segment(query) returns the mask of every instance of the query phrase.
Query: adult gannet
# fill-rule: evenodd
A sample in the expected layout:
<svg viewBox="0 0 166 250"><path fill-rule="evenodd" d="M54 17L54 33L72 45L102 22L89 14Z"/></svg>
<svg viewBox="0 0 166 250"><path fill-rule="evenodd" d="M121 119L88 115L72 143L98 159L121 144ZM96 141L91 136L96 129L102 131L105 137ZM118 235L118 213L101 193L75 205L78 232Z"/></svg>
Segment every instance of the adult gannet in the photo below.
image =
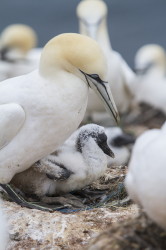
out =
<svg viewBox="0 0 166 250"><path fill-rule="evenodd" d="M129 146L133 145L135 141L135 137L122 131L122 129L118 127L109 127L104 129L107 136L107 142L109 146L113 151L115 155L115 159L108 157L108 166L112 166L112 165L116 166L125 165L128 161L131 153L129 152L131 151L129 147Z"/></svg>
<svg viewBox="0 0 166 250"><path fill-rule="evenodd" d="M166 57L165 50L161 47L157 45L153 44L149 45L146 45L140 48L136 54L135 59L135 66L137 74L137 76L133 84L134 90L135 102L138 103L145 103L150 105L153 107L158 109L162 111L166 114Z"/></svg>
<svg viewBox="0 0 166 250"><path fill-rule="evenodd" d="M166 184L166 170L165 166L166 162L166 156L165 152L166 144L166 122L161 129L155 129L147 131L138 138L134 147L129 166L129 170L125 181L126 187L130 197L136 202L142 206L149 217L166 230L166 196L165 192Z"/></svg>
<svg viewBox="0 0 166 250"><path fill-rule="evenodd" d="M0 73L3 69L6 76L6 79L9 78L21 75L30 72L38 67L40 57L41 53L41 49L33 48L36 46L37 42L37 36L34 30L30 27L26 25L22 24L14 24L6 27L2 32L0 36ZM4 70L4 65L2 70L1 71L1 66L5 61L6 65L6 67Z"/></svg>
<svg viewBox="0 0 166 250"><path fill-rule="evenodd" d="M14 176L12 183L18 188L25 193L30 194L34 194L38 196L42 200L46 196L54 196L51 200L56 200L55 195L81 189L82 188L96 180L104 173L107 167L107 159L106 155L114 157L114 153L112 151L108 146L107 141L107 137L104 128L100 126L93 124L88 124L78 129L62 146L58 148L58 150L42 159L35 164L27 170Z"/></svg>
<svg viewBox="0 0 166 250"><path fill-rule="evenodd" d="M107 7L103 0L82 0L77 7L77 14L79 21L79 27L80 33L89 36L98 42L104 52L107 59L108 69L108 77L112 92L118 109L120 113L124 113L128 111L131 104L131 99L130 86L135 76L131 69L129 67L120 54L112 50L107 29L107 25L106 21L107 15ZM87 110L88 114L90 114L95 111L96 112L102 112L104 111L100 101L96 97L93 92L90 92L90 96Z"/></svg>
<svg viewBox="0 0 166 250"><path fill-rule="evenodd" d="M6 219L2 210L2 202L0 199L0 249L2 250L6 250L6 249L8 242L9 236L8 231L8 227Z"/></svg>
<svg viewBox="0 0 166 250"><path fill-rule="evenodd" d="M76 130L83 118L86 109L88 97L88 90L90 85L94 89L105 104L105 106L110 113L112 118L118 121L118 114L109 88L109 84L102 80L106 80L105 75L105 58L98 44L92 39L82 35L69 33L56 36L47 43L42 52L40 62L39 69L28 74L1 82L0 87L0 132L1 130L0 139L0 181L1 185L8 193L12 192L6 184L10 182L14 175L27 169L34 163L52 152L59 146Z"/></svg>
<svg viewBox="0 0 166 250"><path fill-rule="evenodd" d="M137 74L140 75L147 75L147 74L156 72L156 73L165 75L166 73L166 54L164 48L156 44L149 44L142 46L137 52L135 56L135 69Z"/></svg>

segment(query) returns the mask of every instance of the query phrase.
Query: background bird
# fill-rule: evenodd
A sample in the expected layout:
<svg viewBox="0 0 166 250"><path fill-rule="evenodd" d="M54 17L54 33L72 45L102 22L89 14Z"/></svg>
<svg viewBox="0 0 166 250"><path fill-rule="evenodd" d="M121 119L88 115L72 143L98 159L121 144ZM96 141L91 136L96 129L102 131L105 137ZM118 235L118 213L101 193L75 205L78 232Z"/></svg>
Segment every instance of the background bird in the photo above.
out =
<svg viewBox="0 0 166 250"><path fill-rule="evenodd" d="M155 108L161 111L165 114L166 114L166 74L165 76L166 70L166 57L165 50L161 47L157 45L153 44L149 45L146 45L140 48L136 54L135 59L135 68L137 73L137 77L136 77L134 82L133 83L133 90L134 98L136 103L144 103L149 105L153 108Z"/></svg>
<svg viewBox="0 0 166 250"><path fill-rule="evenodd" d="M133 135L125 133L121 128L117 127L108 127L110 128L105 128L105 132L107 136L107 142L109 146L113 151L115 155L115 159L108 157L108 166L118 166L127 164L130 157L131 152L131 148L133 145L135 141L135 137Z"/></svg>
<svg viewBox="0 0 166 250"><path fill-rule="evenodd" d="M135 76L131 69L129 67L120 54L112 49L107 28L107 22L106 20L108 11L105 2L101 0L82 0L77 7L77 14L79 22L79 33L89 36L98 42L104 52L107 59L108 75L108 80L118 109L120 113L124 113L129 111L130 107L132 104L132 95L130 90L130 86ZM87 116L90 115L94 112L103 112L104 110L102 106L100 101L98 100L93 92L90 92L89 100L87 110Z"/></svg>
<svg viewBox="0 0 166 250"><path fill-rule="evenodd" d="M166 203L165 188L166 182L165 167L166 157L165 153L166 141L166 122L161 129L156 129L150 130L141 135L137 140L135 145L133 151L129 165L129 170L125 182L128 193L131 198L142 207L150 218L166 230Z"/></svg>
<svg viewBox="0 0 166 250"><path fill-rule="evenodd" d="M41 49L39 48L35 48L37 44L37 35L35 31L29 26L24 24L13 24L8 26L1 32L0 37L0 80L2 80L13 77L28 73L37 68L39 64L39 61L41 53Z"/></svg>

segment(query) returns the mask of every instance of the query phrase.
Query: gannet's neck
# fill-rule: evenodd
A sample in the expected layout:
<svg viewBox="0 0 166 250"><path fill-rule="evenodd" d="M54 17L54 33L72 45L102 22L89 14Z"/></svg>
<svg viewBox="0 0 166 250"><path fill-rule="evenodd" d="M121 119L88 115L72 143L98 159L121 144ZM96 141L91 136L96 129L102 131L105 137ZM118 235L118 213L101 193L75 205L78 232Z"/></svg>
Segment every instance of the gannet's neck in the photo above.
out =
<svg viewBox="0 0 166 250"><path fill-rule="evenodd" d="M100 29L99 27L97 38L97 41L100 45L104 51L105 52L109 51L108 50L110 51L112 48L111 43L109 37L108 30L106 22L106 20L103 20L103 24L102 22Z"/></svg>
<svg viewBox="0 0 166 250"><path fill-rule="evenodd" d="M111 44L109 37L107 25L106 18L103 18L103 19L100 25L99 26L97 31L95 37L93 37L91 36L89 31L88 24L85 26L84 22L83 24L81 19L80 21L79 24L80 33L86 35L90 36L99 43L104 52L106 53L112 49ZM89 22L89 28L91 24Z"/></svg>

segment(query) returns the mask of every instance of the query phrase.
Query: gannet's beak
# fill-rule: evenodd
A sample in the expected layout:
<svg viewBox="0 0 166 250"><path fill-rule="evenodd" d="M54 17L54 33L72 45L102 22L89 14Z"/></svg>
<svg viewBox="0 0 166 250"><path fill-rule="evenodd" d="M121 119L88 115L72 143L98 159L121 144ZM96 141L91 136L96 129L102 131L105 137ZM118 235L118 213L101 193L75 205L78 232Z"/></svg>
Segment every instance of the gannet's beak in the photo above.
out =
<svg viewBox="0 0 166 250"><path fill-rule="evenodd" d="M105 154L113 158L115 158L115 156L113 152L110 148L106 142L105 143L103 142L101 146L100 144L100 147Z"/></svg>
<svg viewBox="0 0 166 250"><path fill-rule="evenodd" d="M99 76L96 74L87 74L81 71L84 75L88 84L96 93L104 103L106 109L111 115L112 117L112 114L114 118L117 124L120 120L118 112L112 95L110 87L108 83L101 80Z"/></svg>
<svg viewBox="0 0 166 250"><path fill-rule="evenodd" d="M96 40L98 31L99 29L99 27L104 17L100 18L97 22L94 23L90 23L88 22L84 19L80 18L80 22L81 22L86 26L87 34L88 36L95 40Z"/></svg>
<svg viewBox="0 0 166 250"><path fill-rule="evenodd" d="M136 140L135 136L128 134L124 133L116 137L111 140L110 144L115 147L122 147L132 144L134 144Z"/></svg>
<svg viewBox="0 0 166 250"><path fill-rule="evenodd" d="M147 63L146 65L139 67L137 66L135 69L134 67L134 72L138 75L145 75L148 71L150 69L154 66L154 63L150 62L151 63Z"/></svg>

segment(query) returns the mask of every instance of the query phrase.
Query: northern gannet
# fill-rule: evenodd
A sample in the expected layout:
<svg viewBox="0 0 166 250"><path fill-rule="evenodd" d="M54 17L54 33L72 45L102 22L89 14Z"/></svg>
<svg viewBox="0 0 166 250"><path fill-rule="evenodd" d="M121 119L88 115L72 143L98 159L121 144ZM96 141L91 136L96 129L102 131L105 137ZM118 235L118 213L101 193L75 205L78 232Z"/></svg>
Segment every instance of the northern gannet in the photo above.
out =
<svg viewBox="0 0 166 250"><path fill-rule="evenodd" d="M135 141L135 137L122 131L122 129L118 127L109 127L104 129L107 136L107 142L109 146L113 151L115 155L115 158L113 159L109 157L108 158L108 166L113 166L111 165L118 166L127 164L128 161L131 153L129 152L131 151L129 147L129 146L133 145Z"/></svg>
<svg viewBox="0 0 166 250"><path fill-rule="evenodd" d="M136 54L135 59L135 67L137 74L137 76L133 84L134 89L133 91L135 98L134 98L136 103L145 103L150 105L154 108L156 108L162 111L166 114L166 54L164 49L160 46L153 44L149 45L146 45L140 48Z"/></svg>
<svg viewBox="0 0 166 250"><path fill-rule="evenodd" d="M0 199L0 249L2 250L6 250L9 238L8 228L7 221L3 212L2 207L2 202Z"/></svg>
<svg viewBox="0 0 166 250"><path fill-rule="evenodd" d="M38 196L42 200L46 196L54 196L53 198L55 201L55 195L81 189L82 188L96 180L104 173L107 167L107 159L106 155L114 157L114 153L112 151L108 146L107 142L107 138L104 127L99 126L94 124L88 124L80 128L60 147L56 151L37 162L32 167L25 171L14 176L12 180L12 184L13 184L22 191L27 194L34 194Z"/></svg>
<svg viewBox="0 0 166 250"><path fill-rule="evenodd" d="M143 207L148 216L166 230L166 195L165 191L166 185L166 156L165 152L166 144L166 122L161 129L156 129L150 130L144 133L138 138L134 147L129 165L129 170L125 182L128 193L131 198L137 203Z"/></svg>
<svg viewBox="0 0 166 250"><path fill-rule="evenodd" d="M137 52L135 56L135 70L138 75L142 75L145 76L150 73L156 72L156 73L165 75L166 73L166 56L165 49L162 47L156 44L148 44L143 46L142 46Z"/></svg>
<svg viewBox="0 0 166 250"><path fill-rule="evenodd" d="M47 43L42 52L40 62L39 69L28 74L1 82L0 87L0 132L1 130L0 139L0 184L9 194L11 191L9 185L5 185L10 182L14 175L27 169L33 164L47 155L51 153L67 139L78 127L84 116L87 104L89 86L93 88L105 104L105 106L115 120L118 121L119 117L111 93L108 83L103 80L106 80L105 73L105 58L102 51L96 42L87 36L71 33L67 33L55 37ZM17 201L24 205L28 205L15 197Z"/></svg>
<svg viewBox="0 0 166 250"><path fill-rule="evenodd" d="M5 72L4 73L1 78L1 74L0 76L0 80L2 80L3 75L5 75L5 79L21 75L30 72L38 67L40 57L41 53L41 49L37 48L35 48L37 43L37 36L34 30L30 27L26 25L22 24L14 24L6 27L2 32L0 36L0 75L3 70Z"/></svg>
<svg viewBox="0 0 166 250"><path fill-rule="evenodd" d="M82 0L77 7L77 14L79 21L79 29L80 33L88 36L92 38L97 41L103 50L107 59L108 69L108 77L112 92L118 109L120 113L124 113L128 111L131 105L132 95L130 90L130 86L135 76L131 69L129 67L120 54L112 50L107 28L107 24L106 20L107 16L107 7L104 1L100 0ZM90 94L88 106L87 111L88 115L90 115L94 112L102 112L104 111L100 101L96 98L95 94L91 91Z"/></svg>

